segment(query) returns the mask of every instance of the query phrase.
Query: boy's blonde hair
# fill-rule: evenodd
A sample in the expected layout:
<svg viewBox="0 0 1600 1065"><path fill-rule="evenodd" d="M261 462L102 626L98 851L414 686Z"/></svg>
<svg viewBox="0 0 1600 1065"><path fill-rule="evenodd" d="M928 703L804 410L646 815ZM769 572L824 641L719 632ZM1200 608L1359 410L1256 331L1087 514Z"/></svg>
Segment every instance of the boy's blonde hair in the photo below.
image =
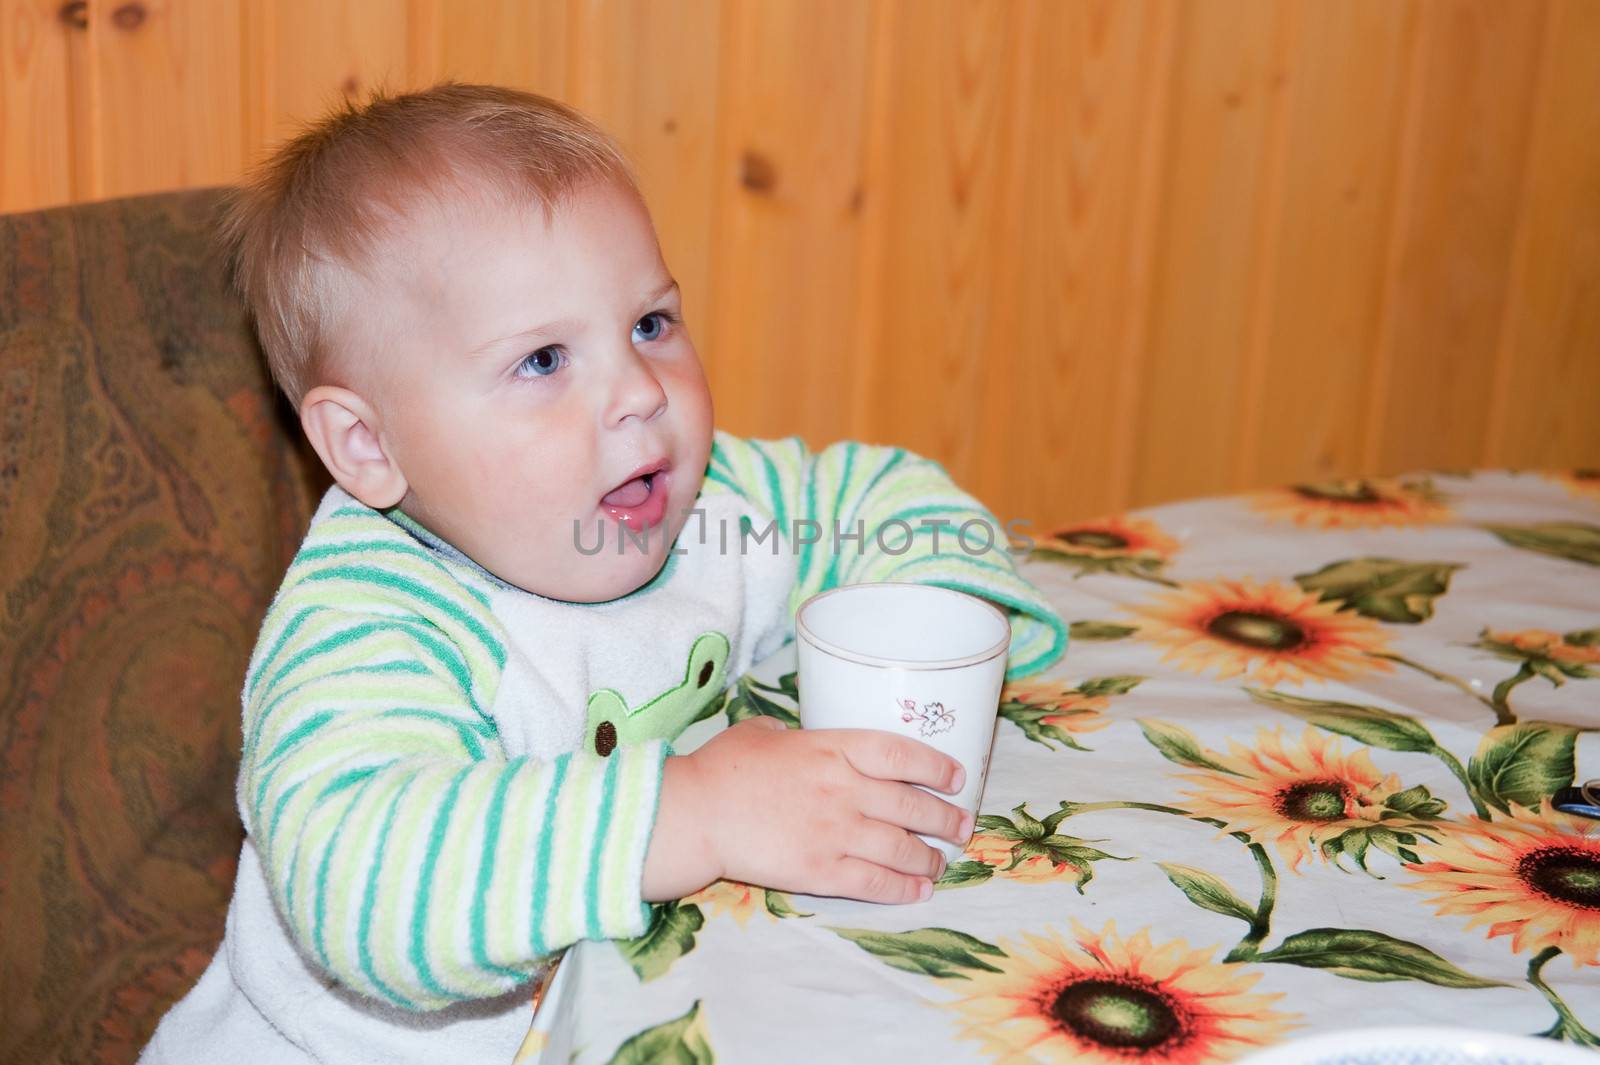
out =
<svg viewBox="0 0 1600 1065"><path fill-rule="evenodd" d="M349 275L367 268L383 241L426 200L442 206L467 196L541 207L547 215L571 191L598 180L616 181L637 189L631 170L616 142L575 110L546 97L502 87L448 83L400 96L378 92L360 106L349 102L275 151L231 197L224 214L223 233L234 283L249 306L274 379L297 406L326 360L332 327L346 308Z"/></svg>

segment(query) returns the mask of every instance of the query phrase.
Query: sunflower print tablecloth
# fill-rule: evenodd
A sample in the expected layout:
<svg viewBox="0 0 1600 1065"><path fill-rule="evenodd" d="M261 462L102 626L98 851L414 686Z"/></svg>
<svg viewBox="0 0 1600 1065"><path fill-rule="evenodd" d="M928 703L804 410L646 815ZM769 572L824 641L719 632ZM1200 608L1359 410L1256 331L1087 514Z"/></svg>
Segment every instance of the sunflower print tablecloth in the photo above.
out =
<svg viewBox="0 0 1600 1065"><path fill-rule="evenodd" d="M1600 476L1479 473L1338 482L1172 505L1062 529L1036 541L1024 569L1073 624L1073 646L1051 674L1006 688L978 833L927 903L897 907L788 895L723 882L663 909L649 935L634 942L581 944L564 960L523 1052L522 1060L603 1062L975 1062L1194 1063L1228 1060L1313 1031L1405 1023L1482 1027L1600 1047L1600 823L1553 810L1547 797L1600 767ZM781 655L736 684L712 729L758 712L796 721L792 658Z"/></svg>

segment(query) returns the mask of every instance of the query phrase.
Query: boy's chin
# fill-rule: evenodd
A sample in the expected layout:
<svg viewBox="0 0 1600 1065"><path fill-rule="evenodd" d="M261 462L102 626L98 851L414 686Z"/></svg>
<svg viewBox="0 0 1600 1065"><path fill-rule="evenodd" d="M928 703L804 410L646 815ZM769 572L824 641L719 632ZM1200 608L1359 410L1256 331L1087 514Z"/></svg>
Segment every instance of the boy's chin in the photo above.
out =
<svg viewBox="0 0 1600 1065"><path fill-rule="evenodd" d="M630 545L620 557L612 549L592 557L577 558L570 568L553 581L539 581L540 587L518 586L545 598L585 604L598 604L626 597L648 584L660 574L669 556L667 551L652 544L648 555Z"/></svg>

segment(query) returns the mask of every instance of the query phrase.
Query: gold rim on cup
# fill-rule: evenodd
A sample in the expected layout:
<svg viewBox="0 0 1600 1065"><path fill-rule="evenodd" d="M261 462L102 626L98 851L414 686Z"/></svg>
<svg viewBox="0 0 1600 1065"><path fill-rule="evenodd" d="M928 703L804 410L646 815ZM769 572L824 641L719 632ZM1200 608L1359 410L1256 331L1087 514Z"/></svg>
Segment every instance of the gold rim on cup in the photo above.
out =
<svg viewBox="0 0 1600 1065"><path fill-rule="evenodd" d="M932 671L962 668L987 661L1006 652L1011 636L1009 623L1002 612L991 603L974 595L940 586L886 581L847 585L821 592L809 597L796 612L796 635L823 653L859 664L880 667L892 667L912 671ZM981 651L961 658L929 661L891 658L854 652L823 640L805 622L805 612L815 603L824 598L843 592L866 588L914 588L966 599L988 611L1001 623L1002 636L996 643Z"/></svg>

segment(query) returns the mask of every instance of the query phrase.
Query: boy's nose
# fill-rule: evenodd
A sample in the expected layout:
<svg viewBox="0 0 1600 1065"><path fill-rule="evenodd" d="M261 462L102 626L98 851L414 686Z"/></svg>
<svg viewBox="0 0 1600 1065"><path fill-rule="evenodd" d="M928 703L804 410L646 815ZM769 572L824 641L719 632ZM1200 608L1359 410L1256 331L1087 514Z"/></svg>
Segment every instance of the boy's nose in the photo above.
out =
<svg viewBox="0 0 1600 1065"><path fill-rule="evenodd" d="M667 407L667 397L660 381L647 361L632 350L624 353L618 363L611 385L605 417L607 426L617 426L630 417L649 422Z"/></svg>

